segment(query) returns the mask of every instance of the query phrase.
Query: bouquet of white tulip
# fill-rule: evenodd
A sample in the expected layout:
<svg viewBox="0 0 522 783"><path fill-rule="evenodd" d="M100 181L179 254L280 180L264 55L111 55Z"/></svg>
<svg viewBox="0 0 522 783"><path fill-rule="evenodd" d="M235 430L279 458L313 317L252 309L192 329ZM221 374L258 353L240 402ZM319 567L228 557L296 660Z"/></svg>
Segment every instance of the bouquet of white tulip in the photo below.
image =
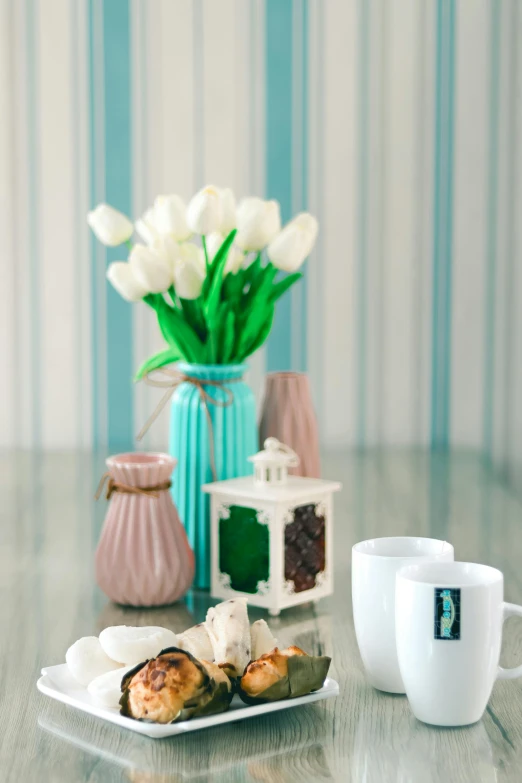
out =
<svg viewBox="0 0 522 783"><path fill-rule="evenodd" d="M138 370L137 379L153 370L182 359L188 362L202 364L229 364L242 362L265 342L272 327L276 302L302 275L297 271L313 248L318 230L317 220L308 213L300 213L282 229L279 202L250 197L237 205L232 190L207 186L194 196L187 207L181 198L175 195L157 197L153 206L134 225L126 216L103 203L88 214L88 222L99 240L110 247L126 243L130 249L127 261L112 262L107 271L108 279L120 294L130 302L143 301L156 311L160 330L169 347L147 360ZM132 245L134 229L144 242ZM201 237L201 244L188 240L195 235ZM290 273L278 279L278 271Z"/></svg>

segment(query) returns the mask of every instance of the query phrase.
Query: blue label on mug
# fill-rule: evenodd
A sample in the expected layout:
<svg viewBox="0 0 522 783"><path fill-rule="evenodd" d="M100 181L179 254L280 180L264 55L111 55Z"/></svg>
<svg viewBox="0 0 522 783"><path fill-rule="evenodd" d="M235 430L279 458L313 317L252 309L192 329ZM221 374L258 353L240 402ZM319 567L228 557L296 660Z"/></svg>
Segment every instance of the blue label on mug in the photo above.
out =
<svg viewBox="0 0 522 783"><path fill-rule="evenodd" d="M434 638L445 640L460 640L460 605L461 593L460 588L435 588L434 619Z"/></svg>

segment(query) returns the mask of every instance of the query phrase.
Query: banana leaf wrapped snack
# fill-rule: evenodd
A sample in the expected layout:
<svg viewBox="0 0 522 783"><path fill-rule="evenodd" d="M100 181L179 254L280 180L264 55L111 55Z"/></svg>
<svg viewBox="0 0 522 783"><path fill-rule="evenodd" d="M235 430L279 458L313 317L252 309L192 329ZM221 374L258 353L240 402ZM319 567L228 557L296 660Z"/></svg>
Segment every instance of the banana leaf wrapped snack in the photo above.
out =
<svg viewBox="0 0 522 783"><path fill-rule="evenodd" d="M253 705L265 702L297 697L306 695L321 688L327 675L331 661L328 656L310 656L298 647L293 646L282 650L276 648L270 652L263 655L248 665L240 681L238 691L242 700L249 705Z"/></svg>
<svg viewBox="0 0 522 783"><path fill-rule="evenodd" d="M224 671L211 662L196 659L191 653L176 647L163 649L156 658L143 662L128 672L122 683L122 696L120 700L121 714L139 720L166 724L226 711L232 698L232 685Z"/></svg>

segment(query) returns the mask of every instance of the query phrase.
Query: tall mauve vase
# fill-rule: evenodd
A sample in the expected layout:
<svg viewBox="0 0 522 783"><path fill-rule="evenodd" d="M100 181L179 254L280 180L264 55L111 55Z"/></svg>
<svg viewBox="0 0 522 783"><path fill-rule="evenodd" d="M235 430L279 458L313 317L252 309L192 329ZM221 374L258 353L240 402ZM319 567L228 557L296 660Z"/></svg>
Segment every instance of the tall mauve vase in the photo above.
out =
<svg viewBox="0 0 522 783"><path fill-rule="evenodd" d="M218 480L251 475L252 469L247 458L258 451L255 398L250 388L242 379L247 368L246 364L224 365L200 365L179 362L176 370L196 382L185 381L176 388L172 398L169 452L178 460L179 466L172 492L196 559L195 587L206 589L210 586L210 516L209 495L201 491L202 484L214 481L211 458L212 442L210 437L207 412L199 384L207 395L207 408L212 424L215 467ZM222 387L204 383L205 381L218 382Z"/></svg>
<svg viewBox="0 0 522 783"><path fill-rule="evenodd" d="M302 373L292 372L275 372L267 375L259 431L261 444L268 437L274 437L293 449L300 457L299 467L288 469L290 474L316 478L320 477L320 465L318 427L312 401L308 376Z"/></svg>
<svg viewBox="0 0 522 783"><path fill-rule="evenodd" d="M181 597L191 585L194 575L194 556L167 486L177 462L169 454L137 453L116 454L106 460L110 479L123 490L113 492L95 557L97 583L106 595L117 603L135 606L154 606L172 603ZM134 494L128 488L155 488L163 486L153 494Z"/></svg>

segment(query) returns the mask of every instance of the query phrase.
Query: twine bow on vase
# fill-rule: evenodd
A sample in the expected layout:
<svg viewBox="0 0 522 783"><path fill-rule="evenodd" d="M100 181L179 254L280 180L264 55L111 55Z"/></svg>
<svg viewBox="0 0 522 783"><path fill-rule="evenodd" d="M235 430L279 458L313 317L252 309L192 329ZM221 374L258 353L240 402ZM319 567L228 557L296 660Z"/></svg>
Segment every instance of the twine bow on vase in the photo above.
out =
<svg viewBox="0 0 522 783"><path fill-rule="evenodd" d="M242 381L242 377L228 379L224 382L217 380L196 378L168 368L164 368L160 370L152 371L143 375L143 381L150 387L167 389L155 409L137 436L137 440L141 441L145 434L156 420L172 396L175 390L182 384L186 382L191 384L197 388L203 405L208 426L209 446L209 457L213 480L218 481L215 456L215 442L213 422L209 408L209 404L223 408L229 407L234 402L234 394L225 384L233 383ZM205 389L209 386L220 389L225 393L225 400L218 400ZM157 373L164 377L152 377L152 372Z"/></svg>
<svg viewBox="0 0 522 783"><path fill-rule="evenodd" d="M142 495L155 498L159 498L159 492L170 489L172 485L171 480L149 487L138 487L115 481L109 472L103 474L99 484L95 496L96 501L100 498L107 481L106 496L107 501L111 499L113 493L118 492L130 494Z"/></svg>

